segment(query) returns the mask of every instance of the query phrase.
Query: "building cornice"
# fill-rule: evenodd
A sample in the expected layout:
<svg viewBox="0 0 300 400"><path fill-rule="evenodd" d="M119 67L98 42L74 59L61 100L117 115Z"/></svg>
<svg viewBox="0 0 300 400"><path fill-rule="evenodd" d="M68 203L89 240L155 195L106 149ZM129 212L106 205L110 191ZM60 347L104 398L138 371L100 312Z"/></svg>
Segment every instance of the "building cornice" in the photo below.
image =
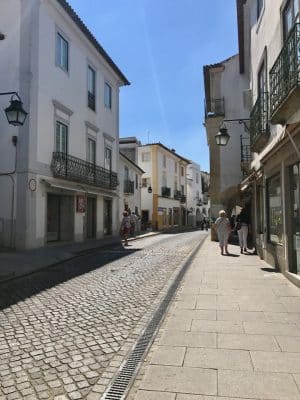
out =
<svg viewBox="0 0 300 400"><path fill-rule="evenodd" d="M58 3L64 10L76 25L90 42L113 70L121 80L124 85L130 85L130 83L125 76L118 67L113 61L93 35L74 10L69 4L66 0L56 0Z"/></svg>

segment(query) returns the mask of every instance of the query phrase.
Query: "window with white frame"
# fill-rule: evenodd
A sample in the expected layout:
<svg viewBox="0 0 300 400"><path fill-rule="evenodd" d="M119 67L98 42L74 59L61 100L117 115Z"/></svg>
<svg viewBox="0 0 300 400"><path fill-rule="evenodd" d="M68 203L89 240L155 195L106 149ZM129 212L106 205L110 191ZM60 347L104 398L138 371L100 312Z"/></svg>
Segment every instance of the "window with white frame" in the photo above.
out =
<svg viewBox="0 0 300 400"><path fill-rule="evenodd" d="M167 187L167 178L166 173L163 173L162 176L162 185L163 187Z"/></svg>
<svg viewBox="0 0 300 400"><path fill-rule="evenodd" d="M94 139L90 138L88 138L87 143L87 161L94 164L96 163L96 142Z"/></svg>
<svg viewBox="0 0 300 400"><path fill-rule="evenodd" d="M66 71L70 70L69 69L69 44L67 40L63 37L61 33L57 32L56 37L56 64Z"/></svg>
<svg viewBox="0 0 300 400"><path fill-rule="evenodd" d="M145 188L149 187L151 183L150 178L142 178L142 187Z"/></svg>
<svg viewBox="0 0 300 400"><path fill-rule="evenodd" d="M138 189L139 187L139 179L138 174L135 174L135 188Z"/></svg>
<svg viewBox="0 0 300 400"><path fill-rule="evenodd" d="M95 111L96 107L96 73L94 69L90 66L88 66L87 77L88 100L88 107L94 111Z"/></svg>
<svg viewBox="0 0 300 400"><path fill-rule="evenodd" d="M163 167L166 168L166 155L163 155Z"/></svg>
<svg viewBox="0 0 300 400"><path fill-rule="evenodd" d="M105 147L105 161L104 165L105 169L109 170L110 172L112 168L112 149L109 147Z"/></svg>
<svg viewBox="0 0 300 400"><path fill-rule="evenodd" d="M150 152L143 152L142 155L142 162L147 162L151 160L151 157Z"/></svg>
<svg viewBox="0 0 300 400"><path fill-rule="evenodd" d="M181 175L183 178L184 174L184 167L181 167Z"/></svg>
<svg viewBox="0 0 300 400"><path fill-rule="evenodd" d="M299 18L299 0L288 0L283 10L283 16L282 14L283 22L283 36L285 40L288 36L290 31L293 27L295 23Z"/></svg>
<svg viewBox="0 0 300 400"><path fill-rule="evenodd" d="M260 16L262 11L263 5L264 0L256 0L257 14L257 20L258 20Z"/></svg>
<svg viewBox="0 0 300 400"><path fill-rule="evenodd" d="M56 121L56 131L55 150L57 152L61 152L67 154L68 152L68 126L59 121Z"/></svg>
<svg viewBox="0 0 300 400"><path fill-rule="evenodd" d="M104 94L104 103L105 107L111 109L112 107L112 89L110 85L106 82L105 81Z"/></svg>
<svg viewBox="0 0 300 400"><path fill-rule="evenodd" d="M282 243L283 237L283 224L282 203L281 182L279 173L267 180L267 215L268 241L275 243Z"/></svg>

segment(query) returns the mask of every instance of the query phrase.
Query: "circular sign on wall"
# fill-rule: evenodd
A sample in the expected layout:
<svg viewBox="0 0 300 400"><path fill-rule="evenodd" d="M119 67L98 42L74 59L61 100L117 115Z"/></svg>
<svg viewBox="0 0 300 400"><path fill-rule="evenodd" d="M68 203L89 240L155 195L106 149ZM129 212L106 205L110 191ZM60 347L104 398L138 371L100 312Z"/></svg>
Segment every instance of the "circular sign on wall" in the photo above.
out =
<svg viewBox="0 0 300 400"><path fill-rule="evenodd" d="M29 188L31 191L35 191L36 189L37 184L35 179L31 178L33 179L30 179L28 184L29 186Z"/></svg>

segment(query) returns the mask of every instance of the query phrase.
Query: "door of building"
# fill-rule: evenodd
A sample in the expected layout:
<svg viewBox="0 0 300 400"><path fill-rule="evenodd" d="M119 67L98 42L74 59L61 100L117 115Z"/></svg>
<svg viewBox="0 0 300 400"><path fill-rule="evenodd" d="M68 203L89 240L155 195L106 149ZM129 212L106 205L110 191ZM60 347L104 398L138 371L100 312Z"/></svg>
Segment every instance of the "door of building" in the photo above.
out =
<svg viewBox="0 0 300 400"><path fill-rule="evenodd" d="M111 235L112 233L112 200L108 199L104 199L104 235Z"/></svg>
<svg viewBox="0 0 300 400"><path fill-rule="evenodd" d="M47 242L58 241L60 240L60 214L61 210L60 203L60 196L55 195L51 194L48 194L47 201Z"/></svg>
<svg viewBox="0 0 300 400"><path fill-rule="evenodd" d="M86 230L87 228L87 233L86 235L88 239L91 238L95 238L96 236L96 198L92 197L87 197L87 212L86 217L87 225Z"/></svg>
<svg viewBox="0 0 300 400"><path fill-rule="evenodd" d="M72 196L58 195L49 193L47 197L47 242L60 241L68 241L74 239L74 197Z"/></svg>
<svg viewBox="0 0 300 400"><path fill-rule="evenodd" d="M300 162L291 167L290 171L291 191L291 224L292 240L290 241L292 244L292 258L290 266L290 271L296 274L300 274Z"/></svg>

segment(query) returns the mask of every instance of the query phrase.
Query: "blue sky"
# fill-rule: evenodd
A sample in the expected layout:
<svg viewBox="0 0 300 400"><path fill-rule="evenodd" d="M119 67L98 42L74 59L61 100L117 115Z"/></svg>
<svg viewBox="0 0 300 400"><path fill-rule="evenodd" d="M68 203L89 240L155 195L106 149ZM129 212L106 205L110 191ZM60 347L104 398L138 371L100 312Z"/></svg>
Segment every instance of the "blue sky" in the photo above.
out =
<svg viewBox="0 0 300 400"><path fill-rule="evenodd" d="M200 164L203 170L209 170L209 158L205 130L203 126L204 108L203 65L216 63L237 53L236 0L69 0L69 2L127 78L131 82L130 86L120 88L120 137L137 136L143 143L159 141L171 148L175 148L178 153Z"/></svg>

